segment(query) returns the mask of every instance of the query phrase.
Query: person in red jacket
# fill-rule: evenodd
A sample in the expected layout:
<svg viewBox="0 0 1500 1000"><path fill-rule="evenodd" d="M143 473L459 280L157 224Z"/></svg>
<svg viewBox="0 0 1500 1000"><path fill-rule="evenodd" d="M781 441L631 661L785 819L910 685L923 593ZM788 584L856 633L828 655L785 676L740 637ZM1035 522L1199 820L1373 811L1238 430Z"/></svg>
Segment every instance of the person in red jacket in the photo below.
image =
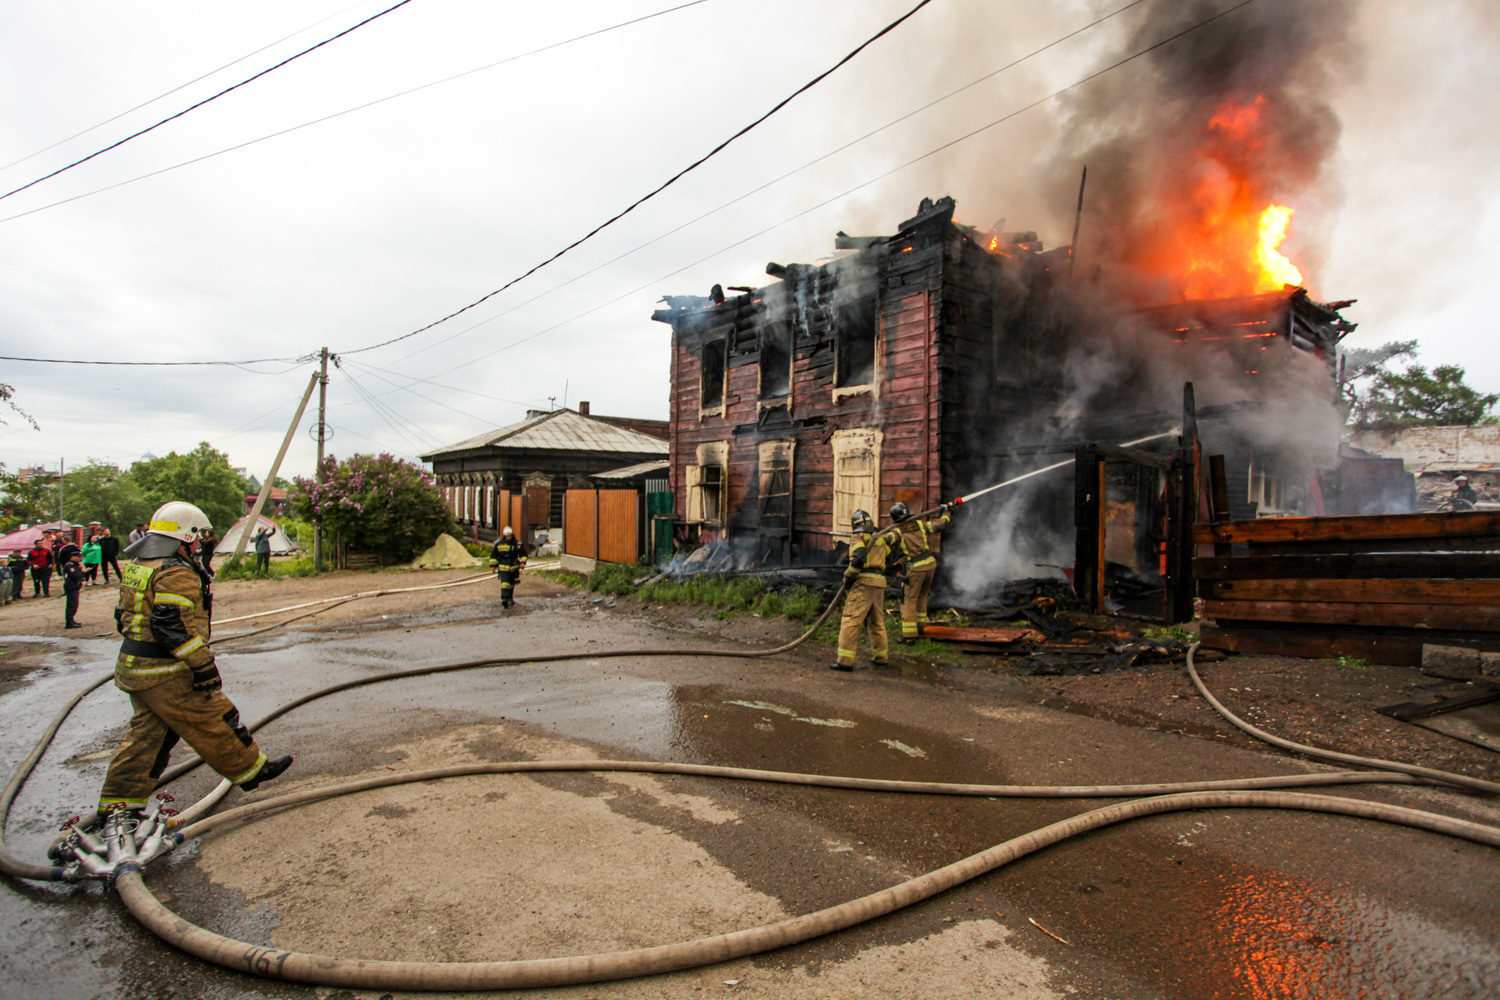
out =
<svg viewBox="0 0 1500 1000"><path fill-rule="evenodd" d="M50 584L54 563L54 557L50 548L39 538L28 555L30 570L34 590L33 597L50 596Z"/></svg>

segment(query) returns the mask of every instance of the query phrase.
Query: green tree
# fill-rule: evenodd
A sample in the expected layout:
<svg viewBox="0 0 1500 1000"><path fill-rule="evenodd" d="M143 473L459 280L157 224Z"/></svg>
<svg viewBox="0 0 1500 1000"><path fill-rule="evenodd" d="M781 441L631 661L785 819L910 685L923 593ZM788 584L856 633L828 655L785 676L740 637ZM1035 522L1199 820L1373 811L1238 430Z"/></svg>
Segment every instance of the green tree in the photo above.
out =
<svg viewBox="0 0 1500 1000"><path fill-rule="evenodd" d="M4 509L8 517L7 530L21 523L46 523L56 520L58 509L57 480L53 475L33 476L24 480L17 475L6 472L4 465L0 463L0 508Z"/></svg>
<svg viewBox="0 0 1500 1000"><path fill-rule="evenodd" d="M298 517L315 522L321 520L325 530L336 532L344 545L351 551L376 552L394 560L409 560L431 544L439 534L452 531L451 513L435 483L423 468L387 454L376 456L357 454L342 463L330 455L323 464L324 484L297 476L291 496Z"/></svg>
<svg viewBox="0 0 1500 1000"><path fill-rule="evenodd" d="M115 466L90 459L86 464L69 472L65 482L65 513L69 521L80 523L97 520L110 529L116 537L124 538L134 526L147 520L154 509L154 505L146 497L135 477Z"/></svg>
<svg viewBox="0 0 1500 1000"><path fill-rule="evenodd" d="M232 468L225 454L203 442L185 456L172 452L165 456L136 463L128 472L152 510L164 503L175 500L191 502L201 509L220 533L243 516L245 494L250 492L248 482Z"/></svg>
<svg viewBox="0 0 1500 1000"><path fill-rule="evenodd" d="M1481 393L1464 383L1465 369L1457 365L1438 365L1429 372L1425 366L1412 364L1403 373L1380 369L1374 372L1367 385L1355 398L1352 413L1354 426L1369 428L1393 428L1422 426L1470 425L1490 421L1489 411L1500 399L1500 393Z"/></svg>
<svg viewBox="0 0 1500 1000"><path fill-rule="evenodd" d="M16 414L30 426L34 429L39 429L36 420L17 406L13 401L14 389L11 385L0 383L0 403L4 403L6 407ZM4 419L0 417L0 424L7 423Z"/></svg>

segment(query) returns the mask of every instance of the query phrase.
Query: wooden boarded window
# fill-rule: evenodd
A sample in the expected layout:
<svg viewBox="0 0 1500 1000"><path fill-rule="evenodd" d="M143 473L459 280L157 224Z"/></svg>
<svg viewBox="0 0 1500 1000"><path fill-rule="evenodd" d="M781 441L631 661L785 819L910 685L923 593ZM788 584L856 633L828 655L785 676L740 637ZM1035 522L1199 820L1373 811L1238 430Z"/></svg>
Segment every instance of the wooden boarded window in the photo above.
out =
<svg viewBox="0 0 1500 1000"><path fill-rule="evenodd" d="M725 340L716 340L704 344L701 355L700 376L700 412L705 415L712 413L721 413L724 404L727 354Z"/></svg>
<svg viewBox="0 0 1500 1000"><path fill-rule="evenodd" d="M763 528L790 530L792 517L793 456L796 441L766 441L758 446L759 498L759 520Z"/></svg>
<svg viewBox="0 0 1500 1000"><path fill-rule="evenodd" d="M525 513L525 520L530 527L549 527L554 523L551 518L552 480L544 475L534 474L526 477L524 481Z"/></svg>
<svg viewBox="0 0 1500 1000"><path fill-rule="evenodd" d="M851 534L851 516L856 509L863 509L879 522L880 455L883 435L879 429L836 430L832 438L833 462L833 493L832 534Z"/></svg>
<svg viewBox="0 0 1500 1000"><path fill-rule="evenodd" d="M766 401L786 399L790 394L792 371L792 325L785 321L776 321L765 324L760 331L759 356L759 400Z"/></svg>
<svg viewBox="0 0 1500 1000"><path fill-rule="evenodd" d="M874 384L877 350L877 303L874 294L855 296L837 306L835 317L835 388L841 388Z"/></svg>

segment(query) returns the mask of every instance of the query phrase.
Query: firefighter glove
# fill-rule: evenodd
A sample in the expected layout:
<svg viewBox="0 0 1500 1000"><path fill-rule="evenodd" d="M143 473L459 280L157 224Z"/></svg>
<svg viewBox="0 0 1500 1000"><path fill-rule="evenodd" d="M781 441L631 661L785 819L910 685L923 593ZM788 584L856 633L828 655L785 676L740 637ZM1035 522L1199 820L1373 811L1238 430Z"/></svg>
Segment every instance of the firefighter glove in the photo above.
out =
<svg viewBox="0 0 1500 1000"><path fill-rule="evenodd" d="M192 687L194 691L207 692L220 689L222 685L221 677L214 659L210 659L204 667L192 670Z"/></svg>

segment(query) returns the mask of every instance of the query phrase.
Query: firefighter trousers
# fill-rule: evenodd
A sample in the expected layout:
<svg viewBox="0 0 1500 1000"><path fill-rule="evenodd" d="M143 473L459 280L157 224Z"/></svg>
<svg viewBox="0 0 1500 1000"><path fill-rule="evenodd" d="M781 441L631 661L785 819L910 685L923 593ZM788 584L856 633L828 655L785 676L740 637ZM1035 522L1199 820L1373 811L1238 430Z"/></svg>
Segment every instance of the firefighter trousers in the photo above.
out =
<svg viewBox="0 0 1500 1000"><path fill-rule="evenodd" d="M238 710L220 689L205 692L192 690L191 671L180 671L154 687L129 693L134 712L125 741L110 764L100 797L100 810L118 806L139 807L145 805L166 767L171 749L181 738L223 777L239 785L255 776L267 760L240 720Z"/></svg>
<svg viewBox="0 0 1500 1000"><path fill-rule="evenodd" d="M901 626L903 639L911 639L920 634L921 626L926 626L928 619L928 599L931 591L936 570L936 563L927 566L908 570L901 610Z"/></svg>
<svg viewBox="0 0 1500 1000"><path fill-rule="evenodd" d="M501 566L497 570L497 575L500 582L502 604L507 606L513 603L513 592L519 581L521 572L518 566L508 567Z"/></svg>
<svg viewBox="0 0 1500 1000"><path fill-rule="evenodd" d="M888 655L888 637L884 619L884 582L876 583L858 580L849 586L838 639L837 660L840 665L852 666L855 661L861 627L869 623L872 660L878 664L886 662Z"/></svg>

